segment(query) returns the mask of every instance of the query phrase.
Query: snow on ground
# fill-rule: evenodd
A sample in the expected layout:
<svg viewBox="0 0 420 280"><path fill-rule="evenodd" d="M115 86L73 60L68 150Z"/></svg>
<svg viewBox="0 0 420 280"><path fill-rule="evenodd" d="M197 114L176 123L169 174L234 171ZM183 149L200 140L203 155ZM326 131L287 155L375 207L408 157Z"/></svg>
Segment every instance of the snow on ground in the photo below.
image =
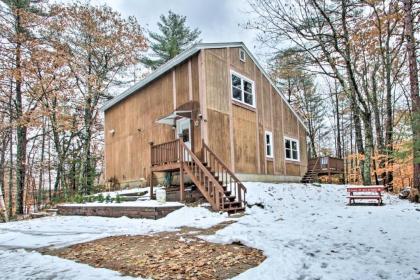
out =
<svg viewBox="0 0 420 280"><path fill-rule="evenodd" d="M144 194L146 195L144 196L148 195L150 188L148 187L142 187L140 188L135 188L123 190L116 191L102 192L101 192L103 196L104 196L110 195L110 197L115 198L117 194L122 195L128 194L132 194L144 192L148 192ZM155 191L157 189L161 189L161 187L154 187ZM96 193L95 196L99 195L101 193Z"/></svg>
<svg viewBox="0 0 420 280"><path fill-rule="evenodd" d="M262 249L268 258L259 266L239 275L237 279L411 279L420 280L420 212L415 210L420 206L399 200L393 196L385 195L385 206L347 206L345 186L325 185L320 187L298 184L245 183L248 189L247 197L249 205L260 204L265 207L254 206L247 209L247 213L233 224L219 231L215 235L203 237L209 241L227 243L238 241L250 246ZM202 207L184 207L157 221L142 219L87 217L51 217L0 225L0 279L73 279L78 270L87 275L84 279L121 279L119 274L108 270L98 269L49 256L44 256L29 250L47 246L60 247L108 236L127 234L148 234L154 232L177 230L180 226L189 226L207 228L229 219L225 214L213 213Z"/></svg>
<svg viewBox="0 0 420 280"><path fill-rule="evenodd" d="M59 280L86 279L133 279L122 277L119 273L104 269L98 269L71 261L43 255L31 250L44 247L62 247L109 236L143 234L149 234L154 232L173 231L183 226L193 226L199 228L207 228L227 220L227 215L214 213L203 207L184 207L159 220L119 218L89 217L75 216L56 216L4 224L0 224L0 279L55 279Z"/></svg>
<svg viewBox="0 0 420 280"><path fill-rule="evenodd" d="M14 251L0 251L0 259L2 260L0 264L1 271L0 275L0 279L8 280L49 279L79 279L88 280L111 279L120 279L122 280L137 279L139 278L125 277L119 273L111 270L99 268L95 268L85 264L82 264L52 256L42 255L36 252L28 252L22 249Z"/></svg>
<svg viewBox="0 0 420 280"><path fill-rule="evenodd" d="M275 184L247 183L249 204L261 203L265 205L264 209L254 206L236 223L205 239L215 242L229 243L233 241L239 241L246 245L262 249L268 257L261 265L238 276L237 279L420 279L420 212L416 210L419 206L386 194L384 200L385 206L347 206L345 186L324 185L320 187L297 184Z"/></svg>
<svg viewBox="0 0 420 280"><path fill-rule="evenodd" d="M0 249L15 249L19 248L30 249L34 249L44 247L53 247L58 248L109 236L143 234L149 234L155 232L170 231L174 231L183 226L193 226L199 228L208 228L224 221L228 219L227 214L220 215L202 207L184 207L176 211L159 220L143 219L131 219L126 217L116 218L111 218L88 216L56 216L16 222L4 224L0 224Z"/></svg>

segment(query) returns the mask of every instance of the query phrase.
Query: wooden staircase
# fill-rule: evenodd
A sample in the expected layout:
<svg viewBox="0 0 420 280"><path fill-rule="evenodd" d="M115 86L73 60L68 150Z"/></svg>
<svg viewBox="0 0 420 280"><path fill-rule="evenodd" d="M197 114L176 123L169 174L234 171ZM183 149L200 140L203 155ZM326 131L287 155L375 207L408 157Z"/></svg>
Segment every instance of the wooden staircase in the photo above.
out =
<svg viewBox="0 0 420 280"><path fill-rule="evenodd" d="M168 150L170 161L165 161L163 165L167 165L172 169L176 168L182 173L181 178L186 174L190 177L192 181L211 205L212 209L216 211L224 211L230 214L244 211L246 204L246 188L234 174L218 156L203 142L200 159L186 146L184 142L180 140L170 142L172 149ZM162 151L157 151L155 147L165 147L165 145L160 144L152 147L152 170L163 170L165 169L157 164L155 157L157 155L165 160L166 156L162 156ZM181 181L181 193L183 190L183 178Z"/></svg>
<svg viewBox="0 0 420 280"><path fill-rule="evenodd" d="M318 176L317 172L316 172L312 170L308 170L304 176L302 177L301 182L302 183L313 183L318 181Z"/></svg>
<svg viewBox="0 0 420 280"><path fill-rule="evenodd" d="M308 170L304 176L302 177L301 182L302 183L313 183L318 181L318 173L316 170L317 165L319 160L319 158L318 157L315 163L310 170L309 168Z"/></svg>

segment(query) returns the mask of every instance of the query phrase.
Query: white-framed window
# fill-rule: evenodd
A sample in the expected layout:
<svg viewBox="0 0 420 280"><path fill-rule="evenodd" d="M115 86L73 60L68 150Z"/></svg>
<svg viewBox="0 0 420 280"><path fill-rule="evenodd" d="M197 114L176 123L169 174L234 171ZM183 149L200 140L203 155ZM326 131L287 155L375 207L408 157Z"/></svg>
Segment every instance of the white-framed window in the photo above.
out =
<svg viewBox="0 0 420 280"><path fill-rule="evenodd" d="M246 60L246 55L245 51L241 48L239 50L239 57L240 61L245 62Z"/></svg>
<svg viewBox="0 0 420 280"><path fill-rule="evenodd" d="M231 82L232 98L236 101L255 107L255 86L254 81L251 80L243 76L242 75L231 70Z"/></svg>
<svg viewBox="0 0 420 280"><path fill-rule="evenodd" d="M285 157L287 160L298 161L300 160L299 147L299 141L296 139L285 137L284 141L285 145Z"/></svg>
<svg viewBox="0 0 420 280"><path fill-rule="evenodd" d="M274 153L273 140L272 132L268 131L265 131L265 135L266 153L266 157L271 158L273 158Z"/></svg>

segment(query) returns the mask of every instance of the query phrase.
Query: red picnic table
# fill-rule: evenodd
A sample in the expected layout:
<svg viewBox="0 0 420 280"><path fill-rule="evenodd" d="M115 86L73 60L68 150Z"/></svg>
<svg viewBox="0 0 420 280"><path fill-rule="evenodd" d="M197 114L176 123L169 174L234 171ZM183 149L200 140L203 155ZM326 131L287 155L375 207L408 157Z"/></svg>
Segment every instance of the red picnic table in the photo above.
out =
<svg viewBox="0 0 420 280"><path fill-rule="evenodd" d="M349 205L354 204L356 199L374 199L378 201L378 206L382 204L382 192L386 189L382 186L378 186L377 185L373 186L357 186L347 187L347 192L350 194L346 197L349 199ZM356 193L358 194L353 194Z"/></svg>

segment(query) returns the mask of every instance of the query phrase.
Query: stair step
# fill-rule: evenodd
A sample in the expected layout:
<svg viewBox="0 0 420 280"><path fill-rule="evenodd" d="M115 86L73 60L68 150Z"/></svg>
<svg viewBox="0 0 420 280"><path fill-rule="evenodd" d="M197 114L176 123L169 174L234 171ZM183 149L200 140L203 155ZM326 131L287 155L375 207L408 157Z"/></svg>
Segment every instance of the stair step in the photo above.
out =
<svg viewBox="0 0 420 280"><path fill-rule="evenodd" d="M230 201L228 202L233 202L236 198L236 196L232 195L228 195L230 196L226 196L224 197Z"/></svg>
<svg viewBox="0 0 420 280"><path fill-rule="evenodd" d="M241 206L241 202L235 201L231 202L224 202L224 209L229 208L234 208L239 207Z"/></svg>
<svg viewBox="0 0 420 280"><path fill-rule="evenodd" d="M228 214L233 214L243 212L245 211L245 207L237 207L235 208L230 208L226 209L225 207L224 211L228 212Z"/></svg>

